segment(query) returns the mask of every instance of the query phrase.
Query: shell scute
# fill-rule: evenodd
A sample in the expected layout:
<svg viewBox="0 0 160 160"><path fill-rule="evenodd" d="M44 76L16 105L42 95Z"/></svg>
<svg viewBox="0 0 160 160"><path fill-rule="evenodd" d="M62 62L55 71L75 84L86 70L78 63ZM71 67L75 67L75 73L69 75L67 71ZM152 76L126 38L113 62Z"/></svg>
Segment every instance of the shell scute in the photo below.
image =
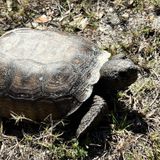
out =
<svg viewBox="0 0 160 160"><path fill-rule="evenodd" d="M41 94L41 89L42 85L41 80L40 78L42 74L43 66L32 61L26 60L14 60L14 62L12 62L12 73L11 83L8 91L10 96L19 99L23 98L28 99L26 98L33 99L37 99Z"/></svg>
<svg viewBox="0 0 160 160"><path fill-rule="evenodd" d="M44 89L44 93L48 94L50 96L48 97L56 98L65 96L70 95L69 90L70 92L71 88L74 84L78 78L78 74L71 64L70 64L63 62L56 62L58 63L54 63L45 65L44 74L45 74Z"/></svg>

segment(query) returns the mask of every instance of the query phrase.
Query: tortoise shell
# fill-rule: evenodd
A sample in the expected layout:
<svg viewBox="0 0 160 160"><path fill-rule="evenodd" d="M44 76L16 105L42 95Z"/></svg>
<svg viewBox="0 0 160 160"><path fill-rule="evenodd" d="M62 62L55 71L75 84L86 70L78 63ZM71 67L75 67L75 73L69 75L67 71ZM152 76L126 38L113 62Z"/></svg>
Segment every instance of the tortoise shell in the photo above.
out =
<svg viewBox="0 0 160 160"><path fill-rule="evenodd" d="M0 116L9 117L12 111L17 114L22 114L34 120L42 120L46 117L51 114L53 119L59 119L74 112L81 104L89 98L92 92L93 85L99 80L100 76L99 72L101 67L109 59L110 54L99 50L96 45L81 37L60 32L51 31L45 30L45 31L22 28L10 31L1 36L0 41Z"/></svg>

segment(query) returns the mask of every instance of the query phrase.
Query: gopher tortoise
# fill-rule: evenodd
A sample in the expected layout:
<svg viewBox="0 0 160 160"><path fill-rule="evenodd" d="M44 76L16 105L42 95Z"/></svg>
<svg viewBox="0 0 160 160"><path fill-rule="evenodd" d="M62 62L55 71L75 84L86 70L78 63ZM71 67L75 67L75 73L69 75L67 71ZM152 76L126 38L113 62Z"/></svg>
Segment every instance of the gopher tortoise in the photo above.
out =
<svg viewBox="0 0 160 160"><path fill-rule="evenodd" d="M15 29L8 32L1 36L0 41L0 116L9 118L13 112L19 115L23 115L26 117L35 121L43 121L50 114L53 120L59 120L74 113L83 103L90 98L93 98L93 105L92 103L90 109L83 117L77 130L77 136L84 132L94 121L107 105L107 103L104 99L106 93L110 93L116 91L125 89L137 79L137 74L138 68L132 61L121 54L114 56L108 61L110 57L110 53L101 50L93 43L81 37L60 32L44 30L45 31L23 28Z"/></svg>

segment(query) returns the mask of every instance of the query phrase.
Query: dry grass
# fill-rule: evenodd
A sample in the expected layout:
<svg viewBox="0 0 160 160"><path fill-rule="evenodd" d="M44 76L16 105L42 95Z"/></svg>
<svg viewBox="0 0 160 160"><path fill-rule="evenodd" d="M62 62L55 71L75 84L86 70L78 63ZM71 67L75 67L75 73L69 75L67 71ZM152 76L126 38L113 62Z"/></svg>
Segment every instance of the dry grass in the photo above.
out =
<svg viewBox="0 0 160 160"><path fill-rule="evenodd" d="M7 0L0 0L0 34L17 27L29 27L41 29L56 29L75 33L90 38L93 42L97 42L100 48L108 50L113 54L124 52L136 62L141 68L141 72L136 83L131 86L128 90L119 94L119 100L107 115L103 123L90 133L86 137L81 145L74 139L68 141L61 138L60 134L54 131L53 127L47 125L36 134L32 134L24 131L21 138L6 135L8 123L1 123L0 140L0 159L37 159L41 160L45 159L104 159L113 160L117 159L134 160L144 160L142 159L156 160L160 159L160 31L160 0L115 0L111 1L101 0L94 0L90 1L84 0L58 0L52 1L46 0L42 1L34 0L19 0L15 1Z"/></svg>

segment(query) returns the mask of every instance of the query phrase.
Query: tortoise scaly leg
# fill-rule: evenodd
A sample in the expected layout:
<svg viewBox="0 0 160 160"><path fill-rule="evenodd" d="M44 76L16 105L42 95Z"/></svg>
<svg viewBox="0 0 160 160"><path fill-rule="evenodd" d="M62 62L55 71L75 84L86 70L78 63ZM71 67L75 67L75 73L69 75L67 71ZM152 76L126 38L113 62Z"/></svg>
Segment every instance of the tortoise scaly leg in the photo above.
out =
<svg viewBox="0 0 160 160"><path fill-rule="evenodd" d="M77 130L76 132L76 136L77 138L81 135L85 133L94 126L98 124L100 122L107 111L107 104L103 98L97 95L96 94L93 98L93 103L90 108L88 112L83 116L81 120Z"/></svg>

